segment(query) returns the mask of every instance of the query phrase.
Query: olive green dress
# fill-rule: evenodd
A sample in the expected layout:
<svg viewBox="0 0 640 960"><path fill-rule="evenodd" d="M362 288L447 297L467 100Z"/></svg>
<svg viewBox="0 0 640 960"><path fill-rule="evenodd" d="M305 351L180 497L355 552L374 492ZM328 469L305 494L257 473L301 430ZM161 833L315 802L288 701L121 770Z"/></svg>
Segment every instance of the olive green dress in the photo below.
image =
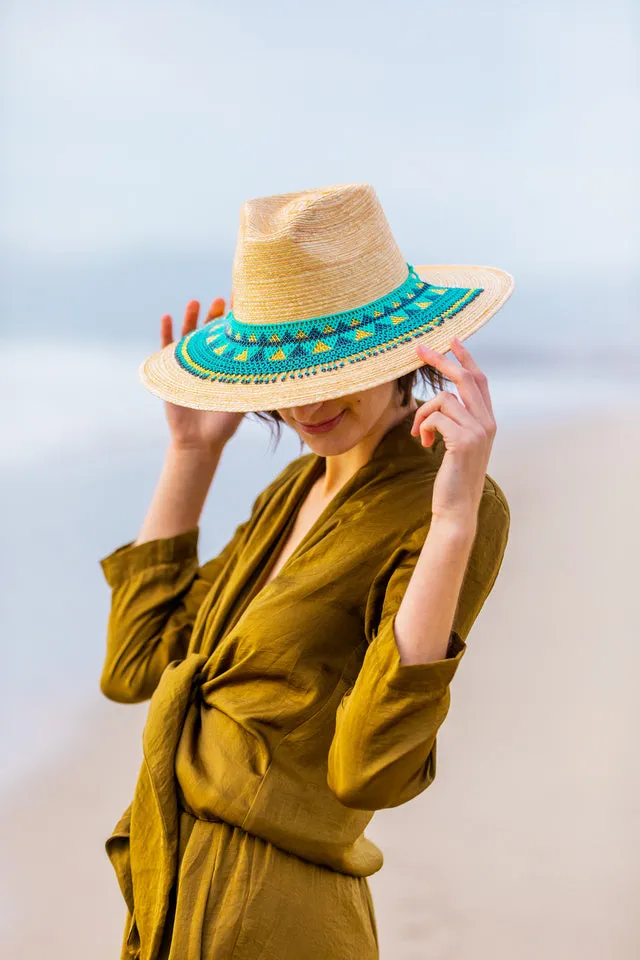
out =
<svg viewBox="0 0 640 960"><path fill-rule="evenodd" d="M217 557L198 564L198 527L175 536L121 546L99 561L112 594L101 688L106 697L124 704L150 700L143 738L143 759L132 801L105 842L128 910L120 957L156 960L375 960L379 956L375 915L367 877L382 868L383 854L363 833L375 810L396 806L416 797L433 782L436 768L436 734L449 709L451 680L466 649L466 637L498 575L508 536L510 512L503 492L487 474L478 516L478 528L460 596L446 658L428 663L400 664L392 623L429 529L433 482L446 447L439 433L431 449L410 434L413 413L385 434L371 458L338 492L270 583L262 585L292 527L298 505L324 469L324 458L310 452L294 460L257 496L250 514Z"/></svg>

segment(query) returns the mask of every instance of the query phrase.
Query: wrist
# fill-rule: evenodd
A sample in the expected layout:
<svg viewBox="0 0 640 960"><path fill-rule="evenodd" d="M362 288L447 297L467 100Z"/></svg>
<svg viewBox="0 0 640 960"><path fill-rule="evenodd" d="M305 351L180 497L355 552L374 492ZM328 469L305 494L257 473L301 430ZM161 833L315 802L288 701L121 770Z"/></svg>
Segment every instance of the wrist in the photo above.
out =
<svg viewBox="0 0 640 960"><path fill-rule="evenodd" d="M446 538L463 544L467 543L471 544L475 538L477 530L477 514L458 515L454 517L434 514L431 519L430 530Z"/></svg>
<svg viewBox="0 0 640 960"><path fill-rule="evenodd" d="M208 444L196 443L179 442L171 440L168 447L168 454L176 458L204 463L212 462L216 463L222 453L225 446L225 441L216 441Z"/></svg>

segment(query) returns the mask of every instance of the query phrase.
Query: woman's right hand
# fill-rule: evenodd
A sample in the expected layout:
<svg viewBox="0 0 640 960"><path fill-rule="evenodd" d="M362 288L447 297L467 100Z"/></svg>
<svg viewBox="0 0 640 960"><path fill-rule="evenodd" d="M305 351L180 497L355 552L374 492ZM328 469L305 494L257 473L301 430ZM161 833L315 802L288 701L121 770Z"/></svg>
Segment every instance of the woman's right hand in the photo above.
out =
<svg viewBox="0 0 640 960"><path fill-rule="evenodd" d="M189 408L165 400L165 412L171 435L172 445L177 449L201 450L207 452L222 447L235 433L245 413L241 412L221 411L209 411ZM192 299L186 307L181 336L191 332L197 327L200 305L198 301ZM174 341L171 315L165 314L161 319L161 346L165 347ZM205 323L225 314L225 299L220 297L213 300L209 309Z"/></svg>

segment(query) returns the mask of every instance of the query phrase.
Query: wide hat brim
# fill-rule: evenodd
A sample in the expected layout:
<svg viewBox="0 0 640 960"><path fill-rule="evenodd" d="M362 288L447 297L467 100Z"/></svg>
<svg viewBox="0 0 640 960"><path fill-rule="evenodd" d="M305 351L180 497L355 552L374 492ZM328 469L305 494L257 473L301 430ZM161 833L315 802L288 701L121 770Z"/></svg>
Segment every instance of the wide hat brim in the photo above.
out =
<svg viewBox="0 0 640 960"><path fill-rule="evenodd" d="M143 361L138 370L141 382L152 394L172 403L194 409L243 412L275 410L331 399L367 389L395 379L425 364L415 349L420 343L444 354L451 348L453 336L463 341L486 323L504 304L513 292L515 279L506 272L494 267L465 265L425 265L412 267L416 274L438 294L431 299L434 304L425 330L424 316L403 324L385 342L370 349L365 342L354 347L352 358L322 367L320 357L315 368L284 374L276 372L264 376L264 380L226 375L220 360L220 371L193 373L176 359L176 347L188 349L189 338L197 338L201 349L217 326L219 335L223 332L225 317L210 321L179 340L172 342ZM464 289L481 290L465 303ZM215 366L217 353L208 350L208 363ZM437 299L441 295L443 307L438 316Z"/></svg>

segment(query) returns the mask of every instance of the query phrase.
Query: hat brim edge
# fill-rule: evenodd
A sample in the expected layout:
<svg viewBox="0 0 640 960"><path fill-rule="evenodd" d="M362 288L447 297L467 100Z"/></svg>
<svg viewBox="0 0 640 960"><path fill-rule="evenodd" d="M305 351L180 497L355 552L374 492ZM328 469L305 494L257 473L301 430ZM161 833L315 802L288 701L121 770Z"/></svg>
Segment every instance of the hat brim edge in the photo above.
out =
<svg viewBox="0 0 640 960"><path fill-rule="evenodd" d="M444 354L450 349L453 335L463 342L489 321L504 305L514 292L515 280L511 274L496 267L473 265L431 264L413 266L419 277L436 286L464 287L471 288L482 287L483 291L466 307L439 326L393 349L365 358L365 362L350 363L336 370L321 374L321 382L316 376L261 383L242 384L217 381L191 375L175 359L176 340L144 359L138 367L138 378L145 388L160 399L191 408L211 411L250 412L299 406L361 391L397 378L425 364L414 349L424 341L433 349Z"/></svg>

